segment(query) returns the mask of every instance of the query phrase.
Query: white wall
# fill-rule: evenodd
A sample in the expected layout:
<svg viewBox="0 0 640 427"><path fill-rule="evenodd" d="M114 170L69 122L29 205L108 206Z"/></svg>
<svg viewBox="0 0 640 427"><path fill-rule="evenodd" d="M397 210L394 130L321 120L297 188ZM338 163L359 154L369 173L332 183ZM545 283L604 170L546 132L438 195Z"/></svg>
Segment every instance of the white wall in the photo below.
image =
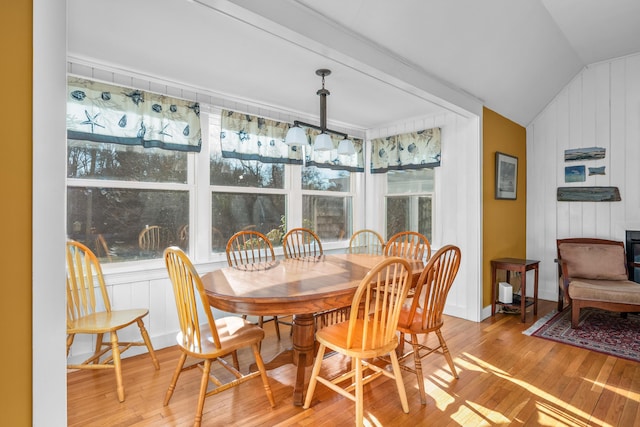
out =
<svg viewBox="0 0 640 427"><path fill-rule="evenodd" d="M593 237L625 241L625 230L640 230L640 53L588 66L565 87L527 128L527 258L541 259L539 290L541 299L557 300L556 239L572 237ZM619 188L622 202L557 202L556 189L562 186L614 186ZM564 183L564 167L582 164L586 166L606 166L606 175L587 176L584 183ZM606 148L605 159L580 162L564 162L564 150L596 146Z"/></svg>

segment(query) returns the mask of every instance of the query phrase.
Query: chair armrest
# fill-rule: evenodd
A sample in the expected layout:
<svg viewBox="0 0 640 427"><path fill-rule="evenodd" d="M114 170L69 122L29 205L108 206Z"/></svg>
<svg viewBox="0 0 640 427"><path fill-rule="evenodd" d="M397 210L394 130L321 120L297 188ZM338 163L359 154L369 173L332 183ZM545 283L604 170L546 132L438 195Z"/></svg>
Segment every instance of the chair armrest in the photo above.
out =
<svg viewBox="0 0 640 427"><path fill-rule="evenodd" d="M562 287L565 294L566 295L568 295L568 289L570 278L568 272L567 262L561 259L557 259L553 260L558 264L559 279L563 280L562 281Z"/></svg>

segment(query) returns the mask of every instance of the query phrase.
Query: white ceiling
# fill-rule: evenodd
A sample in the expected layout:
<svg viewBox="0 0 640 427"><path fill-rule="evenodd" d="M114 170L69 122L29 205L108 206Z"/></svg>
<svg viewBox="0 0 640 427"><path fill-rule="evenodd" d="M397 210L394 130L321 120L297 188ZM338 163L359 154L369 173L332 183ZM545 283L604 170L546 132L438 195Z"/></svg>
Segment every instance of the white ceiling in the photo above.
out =
<svg viewBox="0 0 640 427"><path fill-rule="evenodd" d="M375 0L68 0L68 54L73 58L139 74L299 114L302 120L318 122L319 100L315 93L322 83L314 70L327 67L333 72L326 80L329 125L362 129L374 128L406 119L434 114L444 110L475 111L482 104L525 127L578 72L588 64L640 52L640 0L403 0L399 1Z"/></svg>

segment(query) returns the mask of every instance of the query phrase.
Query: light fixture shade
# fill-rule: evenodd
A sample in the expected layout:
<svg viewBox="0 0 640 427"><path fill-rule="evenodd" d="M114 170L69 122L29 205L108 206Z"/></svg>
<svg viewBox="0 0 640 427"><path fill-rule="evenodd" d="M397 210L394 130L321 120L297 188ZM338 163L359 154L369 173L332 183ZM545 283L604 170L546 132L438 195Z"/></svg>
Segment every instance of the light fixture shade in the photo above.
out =
<svg viewBox="0 0 640 427"><path fill-rule="evenodd" d="M338 147L337 153L340 155L351 155L355 154L355 148L351 140L350 140L346 138L342 140L341 140Z"/></svg>
<svg viewBox="0 0 640 427"><path fill-rule="evenodd" d="M303 128L299 126L292 126L288 131L285 138L285 143L288 145L308 145L308 141L307 136Z"/></svg>
<svg viewBox="0 0 640 427"><path fill-rule="evenodd" d="M333 143L331 138L328 134L323 132L316 136L314 144L314 150L319 151L326 151L334 149Z"/></svg>

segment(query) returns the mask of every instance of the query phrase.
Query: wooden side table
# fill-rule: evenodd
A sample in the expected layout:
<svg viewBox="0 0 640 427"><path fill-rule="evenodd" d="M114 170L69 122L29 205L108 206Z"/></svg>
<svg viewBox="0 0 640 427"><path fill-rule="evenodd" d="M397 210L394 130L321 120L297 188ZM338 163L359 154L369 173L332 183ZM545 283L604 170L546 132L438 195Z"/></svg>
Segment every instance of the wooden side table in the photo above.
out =
<svg viewBox="0 0 640 427"><path fill-rule="evenodd" d="M506 280L509 282L511 272L520 272L521 276L521 321L525 323L526 311L526 272L530 270L534 270L534 286L533 309L533 315L537 314L538 300L538 282L539 260L532 260L512 258L501 258L490 261L492 269L491 278L492 287L491 292L491 300L492 306L491 315L494 316L496 311L497 288L496 277L496 271L499 269L506 271Z"/></svg>

